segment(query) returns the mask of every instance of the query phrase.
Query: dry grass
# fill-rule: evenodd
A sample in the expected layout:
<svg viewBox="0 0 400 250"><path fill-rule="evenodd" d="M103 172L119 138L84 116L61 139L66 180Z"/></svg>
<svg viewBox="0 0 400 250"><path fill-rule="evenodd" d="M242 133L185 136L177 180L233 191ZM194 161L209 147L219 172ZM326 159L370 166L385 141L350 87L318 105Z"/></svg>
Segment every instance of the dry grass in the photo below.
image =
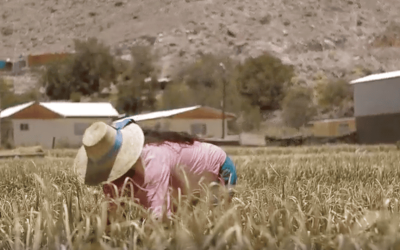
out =
<svg viewBox="0 0 400 250"><path fill-rule="evenodd" d="M20 147L10 150L0 150L0 155L11 155L28 154L39 154L44 153L44 151L41 146L33 146L31 147Z"/></svg>
<svg viewBox="0 0 400 250"><path fill-rule="evenodd" d="M67 249L398 249L400 243L397 238L399 234L399 202L400 152L390 146L372 147L337 146L325 147L243 149L227 148L238 166L239 183L236 197L231 205L222 203L212 210L206 195L195 208L187 205L184 198L180 202L180 210L171 224L161 225L150 220L141 223L139 219L147 213L131 202L125 210L126 220L113 223L106 232L104 199L100 189L83 186L77 182L70 168L73 159L48 159L3 161L0 168L0 191L0 249L62 249L61 245Z"/></svg>
<svg viewBox="0 0 400 250"><path fill-rule="evenodd" d="M363 147L365 146L351 145L319 145L317 146L291 147L255 147L257 148L247 147L227 146L223 147L226 152L231 155L238 156L255 156L262 155L266 156L277 155L310 154L327 153L340 153L344 152L351 153L386 152L393 151L397 151L396 145L382 145ZM46 151L46 155L50 157L61 158L70 158L75 157L78 149L55 149Z"/></svg>
<svg viewBox="0 0 400 250"><path fill-rule="evenodd" d="M400 47L400 25L397 23L391 22L387 27L380 35L376 37L371 45L373 46L371 47Z"/></svg>

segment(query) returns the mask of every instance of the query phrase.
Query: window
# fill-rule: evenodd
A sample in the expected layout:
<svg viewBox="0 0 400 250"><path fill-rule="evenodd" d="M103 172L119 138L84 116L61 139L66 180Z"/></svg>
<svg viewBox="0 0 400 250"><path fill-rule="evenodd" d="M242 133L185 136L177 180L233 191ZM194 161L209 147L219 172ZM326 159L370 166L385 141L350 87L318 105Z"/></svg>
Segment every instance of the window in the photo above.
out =
<svg viewBox="0 0 400 250"><path fill-rule="evenodd" d="M20 126L20 130L23 131L28 131L29 129L29 124L23 123L21 123Z"/></svg>
<svg viewBox="0 0 400 250"><path fill-rule="evenodd" d="M75 123L74 126L74 134L79 136L84 134L85 130L90 126L90 123Z"/></svg>
<svg viewBox="0 0 400 250"><path fill-rule="evenodd" d="M196 135L206 135L207 132L206 125L207 124L203 124L197 123L195 124L191 124L191 134Z"/></svg>

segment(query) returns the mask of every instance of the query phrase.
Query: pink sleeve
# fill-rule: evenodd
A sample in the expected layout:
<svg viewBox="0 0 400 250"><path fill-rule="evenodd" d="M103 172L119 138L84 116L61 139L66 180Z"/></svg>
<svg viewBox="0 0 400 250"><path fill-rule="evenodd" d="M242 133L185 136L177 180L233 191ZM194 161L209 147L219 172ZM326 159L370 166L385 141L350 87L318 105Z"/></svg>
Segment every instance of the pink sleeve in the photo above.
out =
<svg viewBox="0 0 400 250"><path fill-rule="evenodd" d="M171 210L169 186L171 169L168 163L168 159L163 152L152 152L153 155L148 159L144 161L145 165L145 185L147 192L147 199L149 203L150 210L152 210L156 217L161 218L163 214L163 207L165 204L166 208L167 215L171 215Z"/></svg>

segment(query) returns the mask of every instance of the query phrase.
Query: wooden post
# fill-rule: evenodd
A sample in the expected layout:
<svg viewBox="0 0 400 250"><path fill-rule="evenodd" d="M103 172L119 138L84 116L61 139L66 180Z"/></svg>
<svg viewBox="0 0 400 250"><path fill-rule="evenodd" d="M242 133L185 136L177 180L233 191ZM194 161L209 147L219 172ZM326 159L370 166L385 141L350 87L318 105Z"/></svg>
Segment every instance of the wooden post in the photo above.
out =
<svg viewBox="0 0 400 250"><path fill-rule="evenodd" d="M226 83L225 71L226 71L224 64L221 61L220 66L221 66L223 70L222 85L223 83L222 96L222 139L226 138L225 137L225 107Z"/></svg>
<svg viewBox="0 0 400 250"><path fill-rule="evenodd" d="M226 128L225 123L225 106L226 84L225 79L224 77L223 84L223 89L222 106L222 127L223 125L222 132L222 139L226 138L225 137L225 126Z"/></svg>
<svg viewBox="0 0 400 250"><path fill-rule="evenodd" d="M55 147L55 139L57 138L53 137L52 144L52 149L56 148Z"/></svg>

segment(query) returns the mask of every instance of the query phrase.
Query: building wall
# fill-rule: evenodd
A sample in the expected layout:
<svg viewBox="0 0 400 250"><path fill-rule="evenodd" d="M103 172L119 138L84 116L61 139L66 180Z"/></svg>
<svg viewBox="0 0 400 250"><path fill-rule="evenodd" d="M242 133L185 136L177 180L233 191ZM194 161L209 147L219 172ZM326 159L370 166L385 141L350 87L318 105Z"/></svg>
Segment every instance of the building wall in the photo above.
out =
<svg viewBox="0 0 400 250"><path fill-rule="evenodd" d="M192 124L206 124L206 136L211 137L218 137L218 138L222 137L222 119L185 119L167 118L165 119L156 119L141 121L137 122L140 126L154 129L159 122L159 128L163 130L167 130L171 131L192 133L191 128ZM228 120L225 120L225 135L229 134L228 133Z"/></svg>
<svg viewBox="0 0 400 250"><path fill-rule="evenodd" d="M400 140L400 78L391 78L382 80L364 83L359 83L354 85L354 108L356 119L356 124L359 143L364 144L379 144L394 143Z"/></svg>
<svg viewBox="0 0 400 250"><path fill-rule="evenodd" d="M383 114L400 113L400 78L392 78L383 80L363 83L359 83L354 85L354 108L355 116L357 117Z"/></svg>
<svg viewBox="0 0 400 250"><path fill-rule="evenodd" d="M67 53L46 53L48 54L33 55L29 55L27 58L27 63L29 67L39 66L44 65L50 63L56 62L60 60L64 60L71 56L71 54Z"/></svg>
<svg viewBox="0 0 400 250"><path fill-rule="evenodd" d="M388 114L372 116L366 116L356 117L357 132L360 144L380 144L395 143L400 140L400 113L395 114Z"/></svg>
<svg viewBox="0 0 400 250"><path fill-rule="evenodd" d="M94 122L97 121L102 121L111 124L112 120L107 118L102 119L82 118L68 118L64 119L60 119L13 119L14 141L14 146L29 146L40 145L45 148L51 148L53 143L53 138L55 138L55 146L60 148L65 147L80 147L84 130ZM29 127L26 129L26 125Z"/></svg>
<svg viewBox="0 0 400 250"><path fill-rule="evenodd" d="M356 124L355 119L345 119L343 120L319 121L314 122L312 128L312 132L314 136L319 137L329 137L340 136L356 130Z"/></svg>

